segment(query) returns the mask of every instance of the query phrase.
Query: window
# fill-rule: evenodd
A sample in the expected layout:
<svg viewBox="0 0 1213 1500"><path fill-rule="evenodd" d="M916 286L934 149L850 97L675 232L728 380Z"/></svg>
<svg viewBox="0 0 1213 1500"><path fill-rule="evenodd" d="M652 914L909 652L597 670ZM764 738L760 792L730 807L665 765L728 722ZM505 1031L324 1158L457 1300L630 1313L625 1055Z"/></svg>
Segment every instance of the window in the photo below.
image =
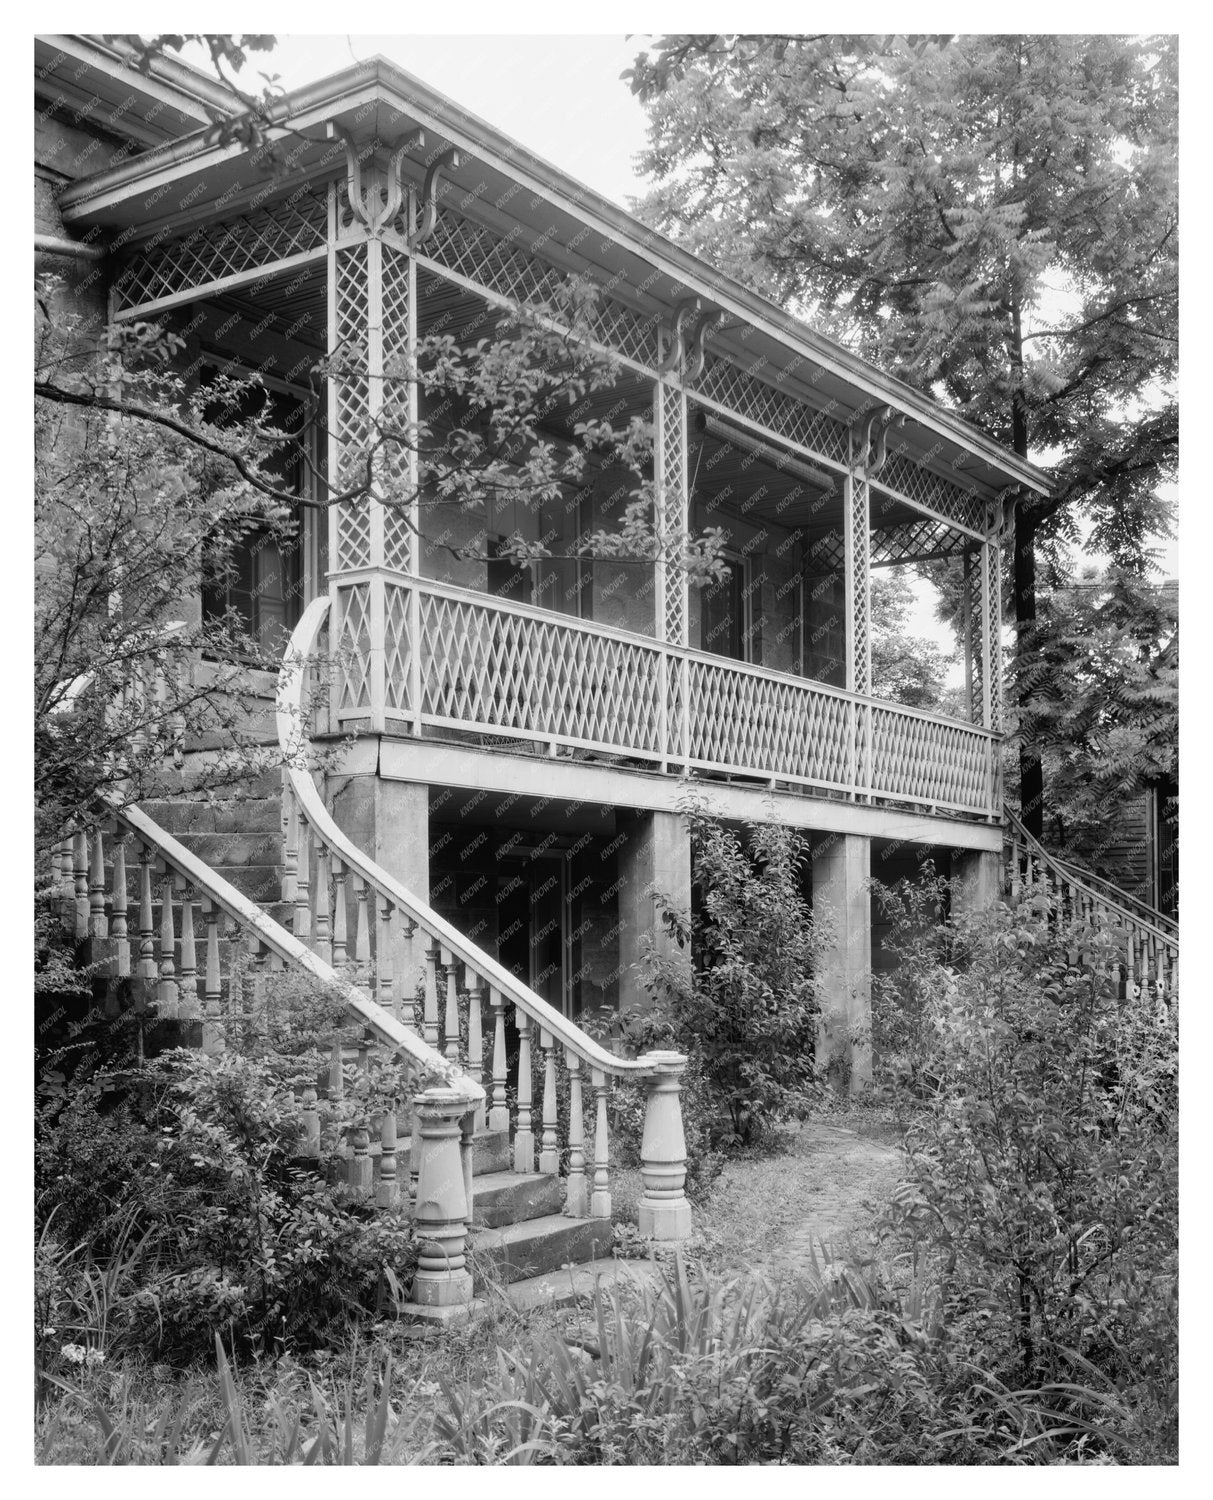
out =
<svg viewBox="0 0 1213 1500"><path fill-rule="evenodd" d="M302 514L296 507L294 532L274 533L254 523L231 545L223 572L203 581L202 608L204 621L218 619L233 611L242 628L263 650L280 655L301 615L304 587ZM207 419L221 426L257 414L276 427L293 432L302 429L306 410L300 400L281 392L250 388L242 392L238 406L229 411L207 409ZM284 489L301 495L304 482L303 463L297 454L282 452L265 465Z"/></svg>
<svg viewBox="0 0 1213 1500"><path fill-rule="evenodd" d="M700 595L700 649L741 661L749 660L750 633L747 625L750 599L747 587L748 560L736 553L726 552L724 557L729 566L728 576L723 580L706 584Z"/></svg>

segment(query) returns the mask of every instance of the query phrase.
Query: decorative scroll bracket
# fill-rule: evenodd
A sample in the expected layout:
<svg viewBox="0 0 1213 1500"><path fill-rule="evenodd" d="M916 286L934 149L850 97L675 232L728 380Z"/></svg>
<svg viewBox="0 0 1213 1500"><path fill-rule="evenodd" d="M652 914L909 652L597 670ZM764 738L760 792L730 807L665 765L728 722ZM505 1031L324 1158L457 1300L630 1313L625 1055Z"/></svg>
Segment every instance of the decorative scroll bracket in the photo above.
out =
<svg viewBox="0 0 1213 1500"><path fill-rule="evenodd" d="M425 133L419 130L393 150L389 158L385 183L381 182L378 172L370 171L364 177L362 160L357 146L349 132L339 126L333 126L333 133L344 145L346 160L346 191L351 213L375 236L399 215L404 198L403 161L410 150L425 146Z"/></svg>
<svg viewBox="0 0 1213 1500"><path fill-rule="evenodd" d="M705 341L709 332L720 327L728 316L722 309L708 311L697 323L691 343L691 348L684 378L688 383L693 382L702 374L705 361Z"/></svg>
<svg viewBox="0 0 1213 1500"><path fill-rule="evenodd" d="M852 433L855 443L854 467L862 468L869 477L878 472L887 460L887 440L890 430L903 426L907 418L905 413L895 413L891 405L877 409L865 419L861 418L852 425ZM860 436L860 422L864 423Z"/></svg>
<svg viewBox="0 0 1213 1500"><path fill-rule="evenodd" d="M686 320L692 314L698 312L701 306L701 300L697 295L683 299L677 304L673 312L671 328L671 348L657 368L660 375L676 373L682 369L686 356Z"/></svg>
<svg viewBox="0 0 1213 1500"><path fill-rule="evenodd" d="M417 223L408 237L409 251L414 251L427 240L433 232L437 217L437 194L440 178L444 171L457 169L465 159L464 154L452 147L442 152L428 165L421 193L421 209Z"/></svg>

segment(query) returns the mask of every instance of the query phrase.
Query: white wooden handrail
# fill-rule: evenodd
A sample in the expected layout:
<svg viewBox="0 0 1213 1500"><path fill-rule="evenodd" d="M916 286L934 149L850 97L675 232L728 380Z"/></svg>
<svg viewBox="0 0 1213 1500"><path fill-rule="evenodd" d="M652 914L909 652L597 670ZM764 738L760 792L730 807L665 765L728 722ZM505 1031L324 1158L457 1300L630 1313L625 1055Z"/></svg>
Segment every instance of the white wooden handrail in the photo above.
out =
<svg viewBox="0 0 1213 1500"><path fill-rule="evenodd" d="M391 903L433 940L592 1069L617 1076L649 1077L660 1065L652 1060L622 1058L607 1050L429 907L362 852L338 827L324 804L304 763L306 747L304 689L306 671L329 611L330 599L320 596L308 606L294 632L280 673L277 703L278 734L289 784L311 829L345 866Z"/></svg>
<svg viewBox="0 0 1213 1500"><path fill-rule="evenodd" d="M119 826L136 835L142 843L154 849L166 865L292 968L301 970L339 997L344 1007L373 1033L379 1041L404 1054L420 1073L444 1087L457 1090L472 1110L486 1098L482 1086L458 1069L409 1028L346 979L136 806L117 808L113 814Z"/></svg>

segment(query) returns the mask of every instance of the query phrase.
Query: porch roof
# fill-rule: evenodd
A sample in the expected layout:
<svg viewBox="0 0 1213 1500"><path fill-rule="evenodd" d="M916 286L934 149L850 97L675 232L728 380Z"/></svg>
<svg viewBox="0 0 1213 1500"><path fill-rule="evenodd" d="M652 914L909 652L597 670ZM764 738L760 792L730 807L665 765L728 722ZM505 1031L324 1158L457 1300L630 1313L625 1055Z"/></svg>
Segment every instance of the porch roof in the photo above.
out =
<svg viewBox="0 0 1213 1500"><path fill-rule="evenodd" d="M387 59L378 56L287 94L275 111L291 166L286 188L344 171L344 151L331 132L340 126L359 144L387 152L423 129L426 143L412 147L404 165L406 178L419 185L428 159L452 145L464 153L461 166L447 175L446 201L492 228L521 226L520 245L627 294L633 303L668 316L687 297L700 297L704 310L720 309L728 320L708 347L745 367L758 364L781 389L817 410L828 406L843 419L885 404L907 417L897 440L915 462L991 497L1017 486L1047 494L1049 478L919 392L873 367L759 295L716 270ZM196 129L68 186L59 199L65 225L80 230L103 230L134 246L237 211L266 192L267 174L242 143L217 144L210 126Z"/></svg>

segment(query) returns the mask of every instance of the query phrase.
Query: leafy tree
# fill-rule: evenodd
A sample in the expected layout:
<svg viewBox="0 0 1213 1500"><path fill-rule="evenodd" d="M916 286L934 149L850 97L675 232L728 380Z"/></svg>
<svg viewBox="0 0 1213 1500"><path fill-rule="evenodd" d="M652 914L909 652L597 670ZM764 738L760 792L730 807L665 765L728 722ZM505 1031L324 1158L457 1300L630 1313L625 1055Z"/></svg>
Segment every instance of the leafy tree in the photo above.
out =
<svg viewBox="0 0 1213 1500"><path fill-rule="evenodd" d="M909 616L914 604L913 590L904 570L894 568L881 571L873 576L871 590L871 642L873 687L876 694L913 707L936 710L951 700L944 679L956 653L947 654L935 641L906 634Z"/></svg>
<svg viewBox="0 0 1213 1500"><path fill-rule="evenodd" d="M805 1109L813 1087L815 1042L819 1011L813 968L817 944L811 910L802 890L801 873L809 854L805 839L793 830L764 822L747 826L747 843L693 805L686 810L694 873L701 899L692 913L680 910L658 892L659 917L683 951L671 956L648 951L642 980L683 1046L688 1048L731 1119L733 1143L755 1143L775 1123Z"/></svg>
<svg viewBox="0 0 1213 1500"><path fill-rule="evenodd" d="M1161 782L1178 779L1178 587L1148 583L1124 569L1111 568L1104 574L1090 566L1073 585L1044 594L1027 653L1017 666L1020 734L1036 743L1049 770L1054 814L1045 829L1062 846L1090 859L1109 809Z"/></svg>
<svg viewBox="0 0 1213 1500"><path fill-rule="evenodd" d="M797 311L896 375L944 401L1016 453L1050 462L1055 492L1046 500L1021 500L1015 513L1014 597L1021 656L1031 648L1038 550L1050 579L1060 579L1066 547L1078 541L1077 511L1090 520L1089 544L1128 571L1149 565L1148 538L1169 532L1171 515L1156 486L1174 476L1177 452L1177 39L1052 35L934 37L674 35L662 37L626 76L650 111L650 147L640 161L658 184L639 204L641 214L723 269ZM1040 759L1025 740L1020 761L1024 818L1039 832L1044 800Z"/></svg>

